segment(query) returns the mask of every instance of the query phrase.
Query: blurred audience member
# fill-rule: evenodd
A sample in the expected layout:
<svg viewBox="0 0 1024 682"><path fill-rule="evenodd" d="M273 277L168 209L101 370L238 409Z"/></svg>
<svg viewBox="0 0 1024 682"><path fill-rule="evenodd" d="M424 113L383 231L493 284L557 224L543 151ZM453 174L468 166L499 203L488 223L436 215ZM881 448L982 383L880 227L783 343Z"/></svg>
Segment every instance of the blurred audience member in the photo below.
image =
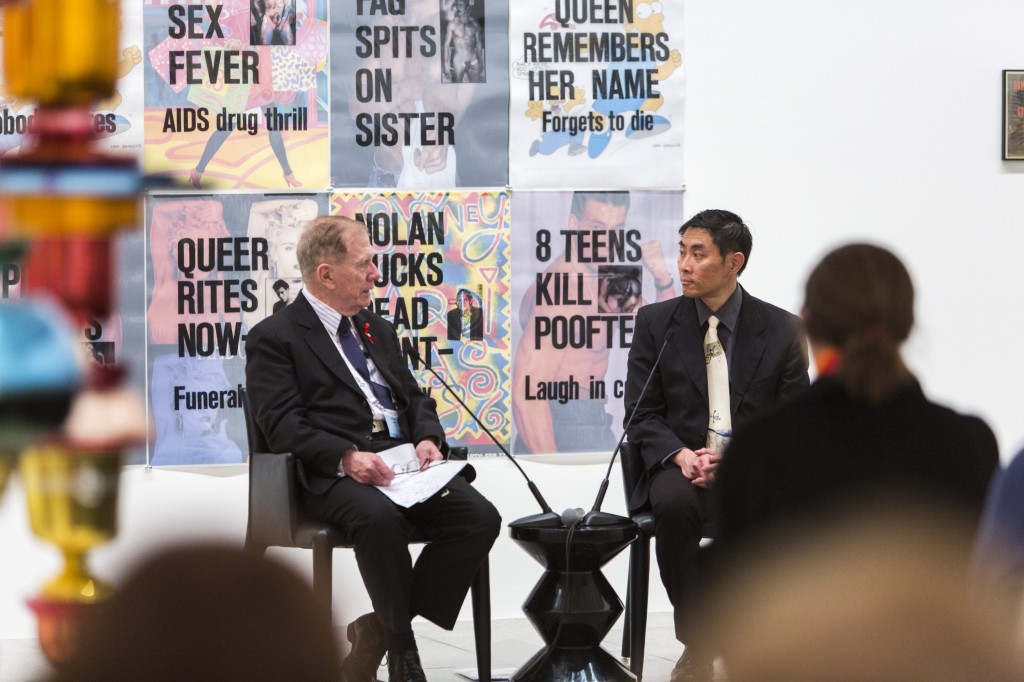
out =
<svg viewBox="0 0 1024 682"><path fill-rule="evenodd" d="M891 681L958 682L969 680L1004 682L1024 680L1024 664L1011 630L991 604L965 591L965 563L957 519L936 518L895 521L885 514L832 526L804 536L802 544L776 552L732 582L714 608L715 620L709 625L723 657L729 682Z"/></svg>
<svg viewBox="0 0 1024 682"><path fill-rule="evenodd" d="M55 674L54 682L95 682L117 680L180 682L184 680L337 680L340 668L340 657L327 612L316 602L308 585L289 569L271 560L258 560L238 550L214 547L194 547L161 552L140 565L107 603L103 604L80 641L80 650Z"/></svg>
<svg viewBox="0 0 1024 682"><path fill-rule="evenodd" d="M867 244L851 244L832 251L814 269L806 284L803 314L819 378L805 393L738 429L720 464L717 482L719 527L715 542L720 559L747 562L754 557L734 555L750 541L769 543L803 535L809 526L825 525L863 508L894 508L894 515L934 506L959 517L972 529L978 524L989 482L998 465L997 443L991 429L981 420L930 402L902 359L900 347L910 334L914 319L914 293L909 274L898 258L887 249ZM965 560L971 547L969 540L960 547Z"/></svg>
<svg viewBox="0 0 1024 682"><path fill-rule="evenodd" d="M974 551L972 567L975 580L981 587L994 592L1010 618L1016 620L1024 643L1024 451L1021 451L995 479L989 491Z"/></svg>

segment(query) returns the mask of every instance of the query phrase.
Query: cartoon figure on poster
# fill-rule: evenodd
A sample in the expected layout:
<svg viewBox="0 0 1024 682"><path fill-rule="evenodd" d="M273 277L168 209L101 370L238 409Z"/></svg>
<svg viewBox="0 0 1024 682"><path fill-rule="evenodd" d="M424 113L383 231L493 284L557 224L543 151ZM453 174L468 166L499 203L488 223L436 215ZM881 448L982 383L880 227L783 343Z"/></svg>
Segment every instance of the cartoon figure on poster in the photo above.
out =
<svg viewBox="0 0 1024 682"><path fill-rule="evenodd" d="M326 102L327 27L325 6L316 0L226 0L217 5L190 3L167 5L159 0L145 0L145 21L149 67L146 72L146 170L151 173L186 177L193 188L325 186L327 157ZM294 168L306 169L297 175Z"/></svg>
<svg viewBox="0 0 1024 682"><path fill-rule="evenodd" d="M616 396L616 386L621 386L635 313L644 303L673 297L676 289L660 228L668 224L678 197L669 193L577 192L570 194L524 193L516 208L517 219L536 226L532 249L517 247L516 254L523 254L526 274L515 281L530 284L517 287L518 319L512 398L517 437L514 450L519 454L597 451L613 448L620 431L621 395ZM564 196L570 196L568 214L563 229L549 211L564 205ZM630 217L630 209L640 197L639 217ZM654 291L645 290L645 278ZM536 269L530 272L531 255ZM633 225L645 225L644 233Z"/></svg>
<svg viewBox="0 0 1024 682"><path fill-rule="evenodd" d="M682 65L682 58L679 50L673 49L663 63L648 61L610 66L605 75L606 82L611 84L603 96L594 99L592 109L606 118L603 132L592 132L588 140L587 151L590 158L595 158L601 155L611 142L613 133L607 117L612 115L639 112L649 113L649 116L630 116L625 131L626 139L641 139L666 132L672 125L669 119L656 113L664 104L664 97L659 90L632 97L607 96L619 90L614 84L628 81L629 73L640 69L653 70L653 81L661 85ZM664 33L662 1L638 2L633 6L633 21L625 25L626 34L655 36Z"/></svg>
<svg viewBox="0 0 1024 682"><path fill-rule="evenodd" d="M681 67L681 3L664 0L611 4L553 0L538 3L520 3L510 7L511 43L515 46L510 83L510 183L521 188L588 186L596 188L649 187L680 187L682 178L677 149L682 145L683 86L676 73Z"/></svg>

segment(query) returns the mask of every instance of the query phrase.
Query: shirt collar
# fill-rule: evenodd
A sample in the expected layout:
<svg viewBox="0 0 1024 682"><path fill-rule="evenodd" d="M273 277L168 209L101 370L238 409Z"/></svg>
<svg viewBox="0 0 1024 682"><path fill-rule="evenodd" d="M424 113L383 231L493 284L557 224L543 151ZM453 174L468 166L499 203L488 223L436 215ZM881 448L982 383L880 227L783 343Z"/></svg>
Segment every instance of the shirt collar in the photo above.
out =
<svg viewBox="0 0 1024 682"><path fill-rule="evenodd" d="M717 312L713 311L699 298L695 299L696 308L700 325L704 326L710 316L714 315L718 318L721 325L723 325L731 332L735 330L738 322L739 313L742 303L742 288L737 282L737 286L734 292L720 308Z"/></svg>
<svg viewBox="0 0 1024 682"><path fill-rule="evenodd" d="M328 332L333 336L337 334L342 315L332 307L321 301L308 291L304 289L301 293L308 301Z"/></svg>

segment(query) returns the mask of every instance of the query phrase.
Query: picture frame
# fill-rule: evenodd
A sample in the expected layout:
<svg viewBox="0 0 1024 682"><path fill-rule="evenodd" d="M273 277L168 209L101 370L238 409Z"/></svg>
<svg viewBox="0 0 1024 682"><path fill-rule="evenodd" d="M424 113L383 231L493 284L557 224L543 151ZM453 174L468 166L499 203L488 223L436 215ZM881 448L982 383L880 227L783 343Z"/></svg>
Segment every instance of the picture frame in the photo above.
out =
<svg viewBox="0 0 1024 682"><path fill-rule="evenodd" d="M1003 70L1002 88L1003 92L1002 157L1005 160L1024 160L1024 70Z"/></svg>

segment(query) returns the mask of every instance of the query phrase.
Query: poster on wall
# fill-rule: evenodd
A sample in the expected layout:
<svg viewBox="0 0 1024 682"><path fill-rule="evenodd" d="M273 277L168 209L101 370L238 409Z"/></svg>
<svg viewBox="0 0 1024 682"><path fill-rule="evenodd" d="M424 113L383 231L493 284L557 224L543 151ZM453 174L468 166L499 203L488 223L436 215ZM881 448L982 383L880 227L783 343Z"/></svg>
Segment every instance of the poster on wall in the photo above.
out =
<svg viewBox="0 0 1024 682"><path fill-rule="evenodd" d="M328 129L327 80L328 34L326 0L144 0L145 62L145 171L205 190L250 189L326 188L328 181Z"/></svg>
<svg viewBox="0 0 1024 682"><path fill-rule="evenodd" d="M131 153L141 156L143 145L143 128L142 9L138 1L122 0L119 13L120 44L117 50L117 88L112 96L98 103L94 109L94 128L100 148L119 153ZM21 148L25 135L34 123L35 103L16 98L3 86L4 73L3 68L4 50L0 49L0 158ZM0 13L0 48L4 40L2 23L4 14Z"/></svg>
<svg viewBox="0 0 1024 682"><path fill-rule="evenodd" d="M379 274L371 308L394 324L411 368L417 368L417 356L439 375L477 415L504 448L508 448L511 436L510 397L510 205L508 192L467 191L446 193L336 193L331 200L331 213L357 218L367 224ZM470 453L495 453L499 449L429 369L413 369L419 384L437 400L437 410L451 446L466 446Z"/></svg>
<svg viewBox="0 0 1024 682"><path fill-rule="evenodd" d="M545 0L513 4L510 13L510 183L513 188L682 188L683 95L682 42L682 0L628 0L598 3L587 0Z"/></svg>
<svg viewBox="0 0 1024 682"><path fill-rule="evenodd" d="M512 399L515 455L581 452L612 453L622 431L623 403L627 359L636 311L646 303L670 299L681 294L675 264L683 204L681 192L615 191L603 192L514 192L512 329L513 359Z"/></svg>
<svg viewBox="0 0 1024 682"><path fill-rule="evenodd" d="M459 187L503 187L507 186L508 92L508 3L497 0L355 0L331 6L331 57L332 187L437 190Z"/></svg>
<svg viewBox="0 0 1024 682"><path fill-rule="evenodd" d="M244 384L244 342L249 329L274 311L276 304L289 302L301 284L294 252L301 230L312 217L328 212L327 194L266 195L237 193L216 195L157 195L147 200L149 276L147 318L150 403L156 434L148 459L151 466L244 463L248 445L238 393Z"/></svg>

